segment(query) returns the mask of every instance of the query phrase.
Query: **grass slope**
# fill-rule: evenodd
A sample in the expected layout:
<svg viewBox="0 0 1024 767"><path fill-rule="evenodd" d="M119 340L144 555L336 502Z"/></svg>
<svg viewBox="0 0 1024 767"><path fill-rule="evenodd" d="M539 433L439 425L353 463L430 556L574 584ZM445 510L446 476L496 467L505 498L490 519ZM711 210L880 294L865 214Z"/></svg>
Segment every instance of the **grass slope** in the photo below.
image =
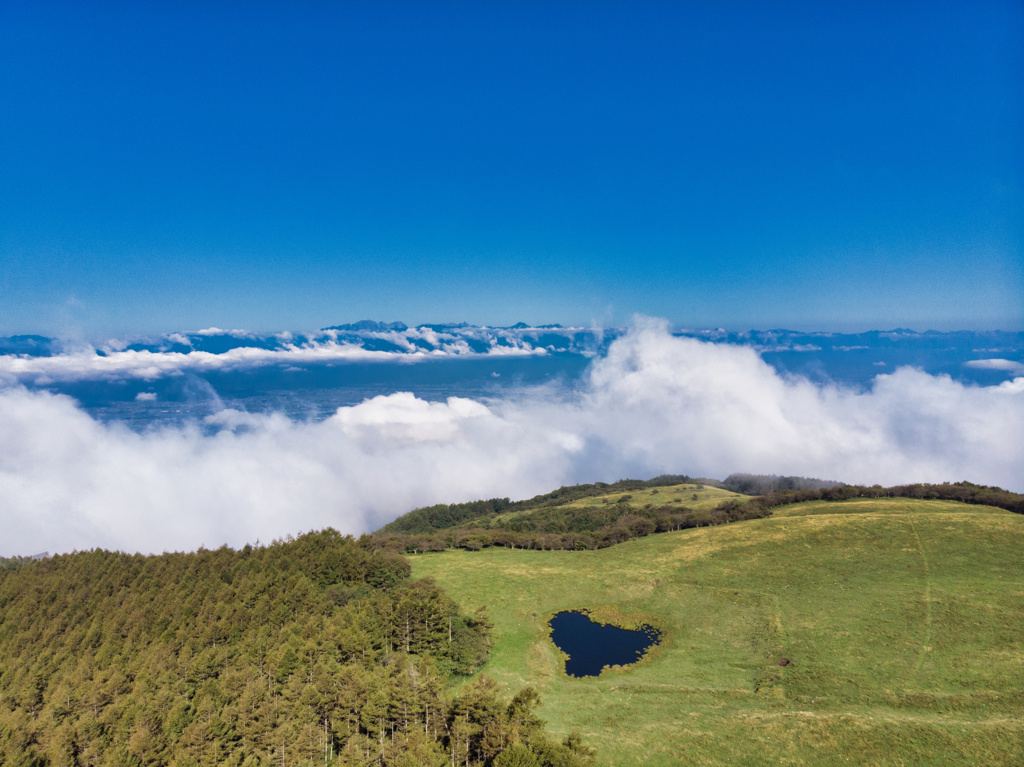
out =
<svg viewBox="0 0 1024 767"><path fill-rule="evenodd" d="M685 483L674 485L617 492L582 498L560 505L554 508L593 508L612 503L618 502L623 499L634 506L642 506L648 504L659 506L664 505L677 504L691 508L712 508L723 500L734 497L747 497L724 489L696 483ZM527 512L513 512L505 515L498 515L496 519L510 518Z"/></svg>
<svg viewBox="0 0 1024 767"><path fill-rule="evenodd" d="M607 764L847 765L1024 764L1024 516L988 507L941 501L874 499L800 504L779 509L772 518L651 536L599 551L454 551L410 557L415 577L431 576L468 610L486 604L495 625L495 651L484 671L509 692L529 683L543 696L540 713L558 735L578 729ZM566 678L559 654L546 635L552 613L580 606L625 623L649 620L664 631L663 643L636 667L607 670L597 679Z"/></svg>
<svg viewBox="0 0 1024 767"><path fill-rule="evenodd" d="M636 509L647 506L662 507L676 507L694 510L710 510L729 498L745 499L749 497L716 487L694 483L686 483L675 485L613 492L582 498L561 504L508 512L487 517L485 521L491 528L501 528L513 521L538 520L543 522L580 511L601 510L607 507L615 508L620 502Z"/></svg>
<svg viewBox="0 0 1024 767"><path fill-rule="evenodd" d="M608 522L609 513L618 509L619 516L630 513L633 507L693 509L711 509L726 498L746 496L720 488L716 480L692 480L671 484L674 478L668 475L647 480L621 480L613 484L601 483L563 487L553 492L514 502L506 498L451 504L439 504L410 511L382 527L377 534L427 534L455 528L470 529L475 528L494 529L510 527L521 530L542 530L550 523L565 522L565 510L576 516L576 521L582 523L587 516L590 524L585 528L592 530Z"/></svg>

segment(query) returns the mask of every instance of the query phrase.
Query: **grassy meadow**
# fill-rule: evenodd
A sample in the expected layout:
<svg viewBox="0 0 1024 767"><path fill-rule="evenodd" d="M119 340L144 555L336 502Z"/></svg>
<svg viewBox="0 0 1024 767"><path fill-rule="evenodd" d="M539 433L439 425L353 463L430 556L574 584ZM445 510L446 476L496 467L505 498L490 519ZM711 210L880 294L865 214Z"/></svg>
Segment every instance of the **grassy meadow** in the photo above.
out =
<svg viewBox="0 0 1024 767"><path fill-rule="evenodd" d="M483 670L509 693L532 684L544 700L539 713L557 735L578 729L606 764L789 765L1024 765L1024 516L989 507L904 499L860 499L843 502L814 502L778 508L771 518L650 536L597 551L532 551L497 548L411 555L414 577L431 576L468 611L485 604L496 629L493 656ZM573 679L564 674L562 657L549 639L547 621L556 611L588 607L596 616L623 625L651 623L663 631L662 643L635 666L607 670L598 678ZM692 508L694 491L714 506L726 491L660 488L653 504L679 493Z"/></svg>
<svg viewBox="0 0 1024 767"><path fill-rule="evenodd" d="M627 501L633 507L653 506L675 506L692 510L711 510L726 499L733 498L745 499L749 497L728 490L701 484L688 483L676 485L637 489L582 498L559 505L555 508L569 510L595 508ZM515 519L540 513L550 512L550 508L541 507L515 511L495 515L488 520L492 527L500 527Z"/></svg>

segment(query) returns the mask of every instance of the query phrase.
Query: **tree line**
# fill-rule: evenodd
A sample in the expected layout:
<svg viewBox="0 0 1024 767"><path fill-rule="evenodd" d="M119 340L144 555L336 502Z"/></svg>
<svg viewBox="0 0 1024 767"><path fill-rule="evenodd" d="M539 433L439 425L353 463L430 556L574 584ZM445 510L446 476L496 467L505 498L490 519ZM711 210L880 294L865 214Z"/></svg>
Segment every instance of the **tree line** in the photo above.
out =
<svg viewBox="0 0 1024 767"><path fill-rule="evenodd" d="M456 548L476 550L493 546L540 550L584 550L601 549L650 534L717 525L769 516L770 509L760 504L729 499L710 510L692 509L675 505L656 506L649 504L640 507L630 504L627 495L622 501L595 508L557 508L550 513L511 520L505 525L493 524L489 527L450 528L427 533L397 533L379 532L374 535L375 545L381 550L398 553L422 553Z"/></svg>
<svg viewBox="0 0 1024 767"><path fill-rule="evenodd" d="M697 510L675 505L654 506L650 503L638 508L627 494L614 503L595 507L553 507L514 517L506 521L487 520L488 526L451 527L416 533L389 532L386 528L374 535L375 546L381 550L399 553L422 553L456 548L474 550L495 546L541 550L584 550L599 549L651 534L770 517L773 507L811 501L842 501L857 498L903 497L925 500L950 500L970 504L984 504L1024 514L1024 495L998 488L960 482L937 484L922 483L889 487L828 484L800 489L780 488L752 498L728 498L711 510ZM622 492L621 482L617 486L613 492Z"/></svg>
<svg viewBox="0 0 1024 767"><path fill-rule="evenodd" d="M756 503L769 508L777 506L808 501L841 501L859 498L901 497L922 500L948 500L971 504L988 505L1024 515L1024 494L1016 493L998 487L979 485L965 481L963 482L934 484L920 483L901 485L886 488L881 486L841 485L816 489L790 490L779 490L767 494L747 503Z"/></svg>
<svg viewBox="0 0 1024 767"><path fill-rule="evenodd" d="M838 481L798 476L760 475L744 473L732 473L720 485L725 489L744 495L762 495L785 490L816 490L840 486L846 484Z"/></svg>
<svg viewBox="0 0 1024 767"><path fill-rule="evenodd" d="M561 506L576 500L635 490L697 482L722 487L721 483L714 480L692 478L686 475L661 475L648 480L624 479L611 483L600 482L560 487L556 490L527 499L513 502L507 497L451 504L440 504L414 509L381 528L377 533L407 533L420 534L461 526L466 527L499 514L529 511Z"/></svg>

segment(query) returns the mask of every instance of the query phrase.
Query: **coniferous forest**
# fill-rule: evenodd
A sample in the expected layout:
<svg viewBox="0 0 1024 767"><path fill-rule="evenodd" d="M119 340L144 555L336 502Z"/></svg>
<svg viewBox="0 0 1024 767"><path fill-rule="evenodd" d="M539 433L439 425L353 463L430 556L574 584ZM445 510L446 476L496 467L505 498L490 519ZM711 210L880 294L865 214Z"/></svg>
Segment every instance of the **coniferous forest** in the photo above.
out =
<svg viewBox="0 0 1024 767"><path fill-rule="evenodd" d="M476 671L489 655L489 625L485 610L467 616L430 580L410 581L408 563L391 553L374 550L367 539L356 540L328 530L262 546L146 556L96 551L57 556L0 570L0 765L389 765L590 765L594 757L575 735L559 742L547 734L535 711L540 699L530 687L505 701L485 675L452 694L450 680Z"/></svg>

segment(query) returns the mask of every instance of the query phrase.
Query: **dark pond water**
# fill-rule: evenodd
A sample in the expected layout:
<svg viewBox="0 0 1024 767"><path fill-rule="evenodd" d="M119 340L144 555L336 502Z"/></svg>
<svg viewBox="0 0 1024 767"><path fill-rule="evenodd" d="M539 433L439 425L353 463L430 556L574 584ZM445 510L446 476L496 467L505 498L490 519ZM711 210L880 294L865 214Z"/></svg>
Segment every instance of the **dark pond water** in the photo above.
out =
<svg viewBox="0 0 1024 767"><path fill-rule="evenodd" d="M551 638L555 645L570 657L566 662L566 674L576 677L598 676L606 665L627 665L637 662L650 647L658 643L660 636L658 631L647 625L638 630L629 630L593 622L588 615L578 611L567 611L556 614L551 621Z"/></svg>

